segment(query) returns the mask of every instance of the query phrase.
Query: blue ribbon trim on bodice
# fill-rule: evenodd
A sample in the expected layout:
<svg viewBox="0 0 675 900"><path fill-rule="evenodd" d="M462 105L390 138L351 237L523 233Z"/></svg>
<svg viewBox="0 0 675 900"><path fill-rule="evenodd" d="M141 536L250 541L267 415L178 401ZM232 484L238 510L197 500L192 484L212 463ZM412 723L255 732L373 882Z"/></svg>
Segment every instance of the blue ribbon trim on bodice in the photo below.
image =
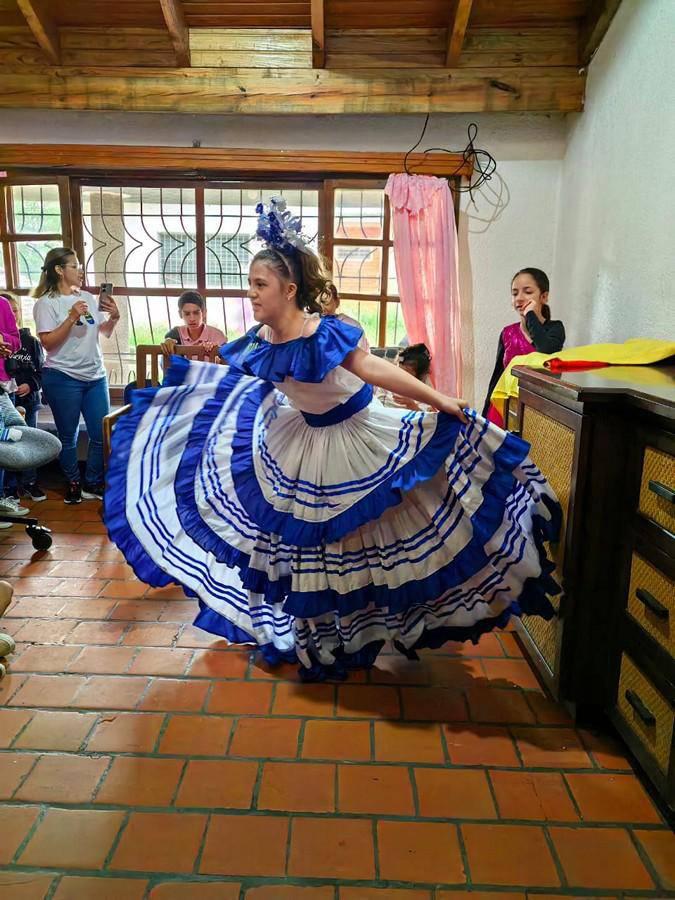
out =
<svg viewBox="0 0 675 900"><path fill-rule="evenodd" d="M370 384L365 383L360 390L346 401L322 414L315 414L303 411L302 414L305 421L310 427L323 427L338 424L348 419L368 406L373 397L373 390Z"/></svg>

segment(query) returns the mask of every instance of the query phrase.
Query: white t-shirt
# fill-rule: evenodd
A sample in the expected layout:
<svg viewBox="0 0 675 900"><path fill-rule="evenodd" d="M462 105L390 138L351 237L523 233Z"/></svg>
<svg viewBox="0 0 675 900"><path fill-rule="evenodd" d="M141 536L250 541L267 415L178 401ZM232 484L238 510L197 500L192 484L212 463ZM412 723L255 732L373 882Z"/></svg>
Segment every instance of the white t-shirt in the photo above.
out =
<svg viewBox="0 0 675 900"><path fill-rule="evenodd" d="M98 299L84 290L78 294L64 295L50 295L46 294L36 301L33 311L37 334L53 331L67 319L70 310L75 302L82 300L88 304L89 312L95 324L88 323L84 317L79 318L82 324L74 325L64 343L50 351L46 351L45 368L53 368L79 380L88 381L97 379L106 375L101 349L99 343L99 326L108 319L105 313L98 311Z"/></svg>

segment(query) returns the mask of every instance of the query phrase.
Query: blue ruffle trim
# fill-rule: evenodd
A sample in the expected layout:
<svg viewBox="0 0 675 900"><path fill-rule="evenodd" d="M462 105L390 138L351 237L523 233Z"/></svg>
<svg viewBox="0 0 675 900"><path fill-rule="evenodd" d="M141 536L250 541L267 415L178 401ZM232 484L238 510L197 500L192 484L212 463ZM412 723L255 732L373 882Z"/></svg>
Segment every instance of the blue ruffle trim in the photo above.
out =
<svg viewBox="0 0 675 900"><path fill-rule="evenodd" d="M261 326L257 326L241 338L222 346L218 352L225 361L246 373L277 384L289 377L301 382L316 383L323 381L328 372L340 366L346 357L357 348L364 333L361 329L343 322L336 317L326 316L321 319L316 331L309 336L278 344L272 344L257 336Z"/></svg>
<svg viewBox="0 0 675 900"><path fill-rule="evenodd" d="M251 518L263 530L280 536L285 543L301 547L313 547L336 541L363 525L380 517L385 510L400 503L404 494L421 482L431 479L439 470L450 453L461 427L460 420L443 413L438 413L436 429L424 448L407 463L392 472L391 476L343 512L323 521L307 522L274 508L263 495L255 470L253 454L253 431L257 412L270 387L263 384L257 391L250 394L243 400L239 411L236 432L232 440L231 471L238 499ZM215 415L219 409L216 405L213 411Z"/></svg>
<svg viewBox="0 0 675 900"><path fill-rule="evenodd" d="M409 587L391 590L372 585L348 595L336 595L332 590L310 594L290 592L290 579L269 583L266 574L248 569L249 557L228 545L206 527L208 541L199 544L210 552L226 549L231 558L221 560L240 569L244 588L266 595L270 603L288 594L285 611L296 616L313 617L333 608L343 616L371 603L388 606L394 612L434 599L450 588L449 569L457 566L464 551L443 570ZM113 450L107 474L107 486L104 498L104 515L110 538L120 549L139 579L156 587L179 582L159 569L136 539L126 518L126 493L127 463L136 428L158 390L152 388L134 391L132 411L117 423L113 436ZM534 517L533 538L538 549L542 568L541 575L526 582L517 601L496 618L480 620L472 626L428 629L409 652L425 647L437 647L449 640L477 642L482 634L505 626L512 615L530 614L549 619L556 614L546 595L556 595L561 591L552 576L554 565L546 557L544 542L557 540L561 524L561 508L545 499L551 518ZM475 540L485 541L501 521L504 500L516 482L511 471L526 456L528 444L509 434L494 458L495 470L486 487L484 503L473 517ZM343 677L349 669L372 666L383 643L377 640L352 655L337 651L335 663L329 666L316 663L309 669L301 668L302 680L323 680ZM200 609L195 624L234 643L253 643L256 638L231 623L200 601ZM187 359L175 356L165 377L164 386L181 385L190 364ZM259 647L268 664L296 661L295 651L280 651L272 643ZM190 439L196 449L202 446L213 419L210 415L198 419ZM242 375L232 370L217 389L227 394ZM189 501L194 504L194 483L190 483ZM187 595L194 596L194 592L185 587Z"/></svg>
<svg viewBox="0 0 675 900"><path fill-rule="evenodd" d="M133 440L139 423L145 412L149 408L158 389L154 388L134 390L131 398L132 410L117 421L112 436L112 450L106 474L106 487L103 500L103 516L110 540L118 547L140 581L158 587L178 583L157 567L136 538L129 525L126 515L126 494L128 461ZM175 357L182 362L188 362L182 358Z"/></svg>
<svg viewBox="0 0 675 900"><path fill-rule="evenodd" d="M484 547L501 524L506 500L518 485L512 471L528 456L529 444L509 433L493 458L494 470L484 488L484 501L472 517L473 538L451 562L425 579L394 588L371 584L346 594L329 589L311 592L294 591L290 574L272 581L265 572L249 568L250 556L230 545L212 530L204 520L196 502L195 489L206 439L227 395L242 376L240 372L232 371L223 380L214 397L207 402L195 421L176 475L176 491L178 515L185 532L200 546L220 562L238 568L243 588L265 596L267 603L284 602L284 611L296 617L313 618L334 610L344 617L372 603L396 613L433 600L471 577L489 562ZM365 522L374 520L388 507L400 502L403 494L422 481L434 476L449 454L460 426L459 420L440 414L437 430L426 447L387 482L338 518L348 534ZM238 496L248 514L261 516L266 526L259 531L266 537L285 529L281 514L271 508L270 515L261 511L255 493L260 491L253 469L251 430L255 413L272 385L262 384L242 406L236 435L233 441L233 461L236 451L248 459L243 492L237 484ZM545 557L544 542L556 539L560 529L561 514L558 505L547 503L552 518L534 517L533 535L540 557L543 573L533 582L525 585L521 604L527 613L551 616L554 610L545 594L556 595L560 590L550 574L555 567ZM291 529L292 539L285 538L285 542L299 547L298 533ZM307 545L318 548L323 541L317 540ZM181 359L186 369L190 363Z"/></svg>

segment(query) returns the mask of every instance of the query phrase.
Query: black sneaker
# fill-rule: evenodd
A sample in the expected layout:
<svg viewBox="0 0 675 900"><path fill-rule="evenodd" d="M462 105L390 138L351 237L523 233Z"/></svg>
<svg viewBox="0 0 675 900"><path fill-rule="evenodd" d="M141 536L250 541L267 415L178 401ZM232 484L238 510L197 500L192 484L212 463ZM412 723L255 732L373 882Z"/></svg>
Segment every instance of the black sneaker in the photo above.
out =
<svg viewBox="0 0 675 900"><path fill-rule="evenodd" d="M47 496L37 482L32 484L22 486L22 495L27 497L36 502L40 502L46 500Z"/></svg>
<svg viewBox="0 0 675 900"><path fill-rule="evenodd" d="M82 493L80 483L77 481L71 481L68 485L64 499L64 503L69 504L79 504L82 500Z"/></svg>
<svg viewBox="0 0 675 900"><path fill-rule="evenodd" d="M87 500L102 500L104 487L102 483L92 485L85 482L81 491L81 498Z"/></svg>

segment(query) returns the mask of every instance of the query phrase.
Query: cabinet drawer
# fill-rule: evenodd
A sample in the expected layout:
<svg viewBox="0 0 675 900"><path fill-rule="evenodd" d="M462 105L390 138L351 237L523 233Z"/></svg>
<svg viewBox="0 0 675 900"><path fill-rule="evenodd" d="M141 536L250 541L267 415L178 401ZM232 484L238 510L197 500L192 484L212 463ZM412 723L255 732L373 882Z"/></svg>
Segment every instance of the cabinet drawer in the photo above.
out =
<svg viewBox="0 0 675 900"><path fill-rule="evenodd" d="M675 658L675 583L635 552L632 559L631 574L627 609L642 629L666 649Z"/></svg>
<svg viewBox="0 0 675 900"><path fill-rule="evenodd" d="M648 753L652 756L663 773L668 774L671 752L675 712L671 705L629 657L626 653L622 655L617 707L626 724L635 735Z"/></svg>
<svg viewBox="0 0 675 900"><path fill-rule="evenodd" d="M645 450L643 462L639 504L639 511L645 516L671 532L675 532L675 457L669 453L647 446Z"/></svg>

